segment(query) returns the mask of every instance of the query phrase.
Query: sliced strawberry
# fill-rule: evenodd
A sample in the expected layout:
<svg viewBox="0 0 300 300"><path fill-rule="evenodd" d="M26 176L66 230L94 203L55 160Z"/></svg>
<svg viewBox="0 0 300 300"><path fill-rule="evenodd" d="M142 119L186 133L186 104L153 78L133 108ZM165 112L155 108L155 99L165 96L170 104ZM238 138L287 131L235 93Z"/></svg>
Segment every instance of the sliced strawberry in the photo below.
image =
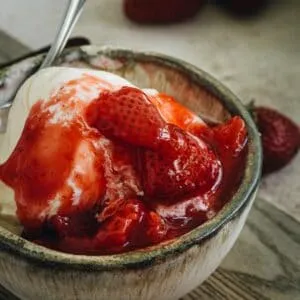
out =
<svg viewBox="0 0 300 300"><path fill-rule="evenodd" d="M116 214L106 221L103 224L95 237L98 247L104 251L111 251L118 252L124 250L123 248L127 246L132 242L134 234L143 218L144 214L144 207L142 203L138 200L133 199L131 200L127 200L124 206L120 208Z"/></svg>
<svg viewBox="0 0 300 300"><path fill-rule="evenodd" d="M221 170L220 164L212 150L210 150L201 142L192 136L185 133L180 129L173 125L169 125L165 128L168 133L168 139L160 139L158 152L147 150L141 154L142 168L142 175L145 194L151 197L176 197L194 191L195 189L204 190L211 188L216 182L220 174Z"/></svg>
<svg viewBox="0 0 300 300"><path fill-rule="evenodd" d="M114 138L134 145L147 147L152 149L155 145L160 129L164 124L164 122L156 108L151 102L145 93L136 88L130 87L124 87L119 90L114 92L103 92L97 100L95 101L87 108L86 119L89 125L96 128L103 134L109 138Z"/></svg>
<svg viewBox="0 0 300 300"><path fill-rule="evenodd" d="M151 102L155 105L162 117L166 123L170 123L176 125L182 129L189 132L193 132L196 130L200 130L207 127L205 123L202 121L200 117L186 107L171 96L161 93L154 96L150 97Z"/></svg>
<svg viewBox="0 0 300 300"><path fill-rule="evenodd" d="M160 215L153 211L152 211L147 214L145 223L146 225L146 236L148 240L152 243L157 243L163 240L167 232L167 227L164 221L161 217Z"/></svg>
<svg viewBox="0 0 300 300"><path fill-rule="evenodd" d="M98 231L94 232L96 227L89 228L85 225L91 226L87 219L63 218L61 217L52 219L52 226L55 225L55 229L60 231L58 244L53 248L58 248L65 252L79 254L109 254L122 252L138 246L145 246L162 241L165 237L167 232L167 227L163 219L156 213L152 211L148 211L140 201L135 199L131 199L119 209L117 213L108 219L102 224L97 225ZM45 240L37 241L41 244L47 244L48 247L53 247L49 241ZM84 235L77 231L81 229L89 229Z"/></svg>
<svg viewBox="0 0 300 300"><path fill-rule="evenodd" d="M215 139L217 143L218 149L221 154L226 155L228 154L234 157L238 156L238 155L244 148L247 142L247 131L245 123L241 117L235 116L224 124L218 126L213 129Z"/></svg>
<svg viewBox="0 0 300 300"><path fill-rule="evenodd" d="M90 210L90 211L73 214L68 216L58 215L53 216L48 222L48 227L52 228L60 237L71 236L75 237L86 236L91 236L95 234L99 226L96 217L96 210Z"/></svg>
<svg viewBox="0 0 300 300"><path fill-rule="evenodd" d="M74 234L73 229L69 225L78 226L78 228L83 228L85 222L76 224L76 220L55 219L56 228L63 232L56 247L65 252L79 254L109 254L122 252L129 248L134 241L134 239L145 214L145 209L142 203L138 200L134 199L130 199L121 207L120 207L118 212L101 224L98 223L97 231L94 230L83 235ZM93 236L89 235L93 231Z"/></svg>

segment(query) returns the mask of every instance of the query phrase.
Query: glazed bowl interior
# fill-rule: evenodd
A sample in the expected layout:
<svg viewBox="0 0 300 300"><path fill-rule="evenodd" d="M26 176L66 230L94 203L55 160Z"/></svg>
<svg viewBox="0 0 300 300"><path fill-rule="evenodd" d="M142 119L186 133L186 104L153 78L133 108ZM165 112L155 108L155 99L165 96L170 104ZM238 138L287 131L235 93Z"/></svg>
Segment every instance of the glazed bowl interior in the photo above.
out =
<svg viewBox="0 0 300 300"><path fill-rule="evenodd" d="M103 256L89 256L68 254L55 251L39 246L28 241L0 226L0 247L17 255L23 256L32 261L43 261L44 265L64 265L72 268L106 270L113 268L133 267L137 265L147 265L165 258L169 255L182 252L216 232L230 220L234 217L237 212L245 206L255 191L260 177L261 163L261 150L258 132L248 112L236 97L225 87L206 73L191 65L176 59L155 53L135 52L130 50L103 48L92 46L87 46L80 48L76 48L66 51L56 64L59 65L103 70L115 73L130 81L140 88L153 88L173 96L180 102L198 114L219 122L224 122L232 115L240 115L246 122L248 133L248 153L246 159L246 165L244 177L240 186L232 198L215 217L186 234L171 241L164 242L154 246L122 254ZM41 57L37 57L35 61L40 62Z"/></svg>

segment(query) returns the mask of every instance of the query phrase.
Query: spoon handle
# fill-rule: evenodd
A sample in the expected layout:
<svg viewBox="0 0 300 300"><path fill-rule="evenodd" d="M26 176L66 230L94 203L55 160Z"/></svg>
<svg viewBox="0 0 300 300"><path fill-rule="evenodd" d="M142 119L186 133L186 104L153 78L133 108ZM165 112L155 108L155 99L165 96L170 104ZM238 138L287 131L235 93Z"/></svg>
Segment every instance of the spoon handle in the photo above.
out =
<svg viewBox="0 0 300 300"><path fill-rule="evenodd" d="M60 55L64 48L71 32L79 17L82 11L85 0L69 0L69 3L64 15L58 31L50 49L48 53L40 67L40 69L48 67L52 64L56 57Z"/></svg>

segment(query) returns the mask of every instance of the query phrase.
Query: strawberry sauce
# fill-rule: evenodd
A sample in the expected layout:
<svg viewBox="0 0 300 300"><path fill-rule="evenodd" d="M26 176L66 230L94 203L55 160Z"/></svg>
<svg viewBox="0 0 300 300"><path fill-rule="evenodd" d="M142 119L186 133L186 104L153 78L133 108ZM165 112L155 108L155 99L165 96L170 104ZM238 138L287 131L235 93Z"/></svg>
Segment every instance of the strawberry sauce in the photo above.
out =
<svg viewBox="0 0 300 300"><path fill-rule="evenodd" d="M228 202L240 183L245 165L247 134L244 122L240 117L234 117L226 123L215 127L209 127L191 112L169 96L161 94L150 97L137 88L124 87L114 92L102 82L103 89L98 98L90 102L77 101L71 90L62 90L48 101L39 101L32 108L17 146L7 161L0 166L0 179L14 190L18 217L25 228L22 236L44 246L69 253L97 255L124 252L156 244L179 236L202 224L211 218ZM79 84L72 81L70 86Z"/></svg>

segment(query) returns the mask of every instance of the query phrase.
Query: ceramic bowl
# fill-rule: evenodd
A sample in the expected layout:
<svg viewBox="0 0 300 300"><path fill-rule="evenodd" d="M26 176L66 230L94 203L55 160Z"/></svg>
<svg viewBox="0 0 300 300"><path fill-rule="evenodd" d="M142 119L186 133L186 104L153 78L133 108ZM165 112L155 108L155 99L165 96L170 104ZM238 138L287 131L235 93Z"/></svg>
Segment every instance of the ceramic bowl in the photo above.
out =
<svg viewBox="0 0 300 300"><path fill-rule="evenodd" d="M239 188L231 200L214 218L186 234L174 240L140 250L118 255L100 256L71 255L50 250L27 241L3 227L0 227L0 284L22 299L34 300L39 299L73 300L78 299L96 300L163 299L178 299L202 283L219 265L233 245L242 229L256 194L260 177L261 161L261 150L258 132L250 116L239 100L224 86L205 72L187 63L164 55L119 49L101 48L94 46L70 49L57 61L57 65L73 66L106 70L121 75L141 88L153 88L174 96L179 101L197 113L222 122L232 115L241 115L246 122L249 135L249 147L244 178ZM41 57L36 57L36 63L40 63Z"/></svg>

